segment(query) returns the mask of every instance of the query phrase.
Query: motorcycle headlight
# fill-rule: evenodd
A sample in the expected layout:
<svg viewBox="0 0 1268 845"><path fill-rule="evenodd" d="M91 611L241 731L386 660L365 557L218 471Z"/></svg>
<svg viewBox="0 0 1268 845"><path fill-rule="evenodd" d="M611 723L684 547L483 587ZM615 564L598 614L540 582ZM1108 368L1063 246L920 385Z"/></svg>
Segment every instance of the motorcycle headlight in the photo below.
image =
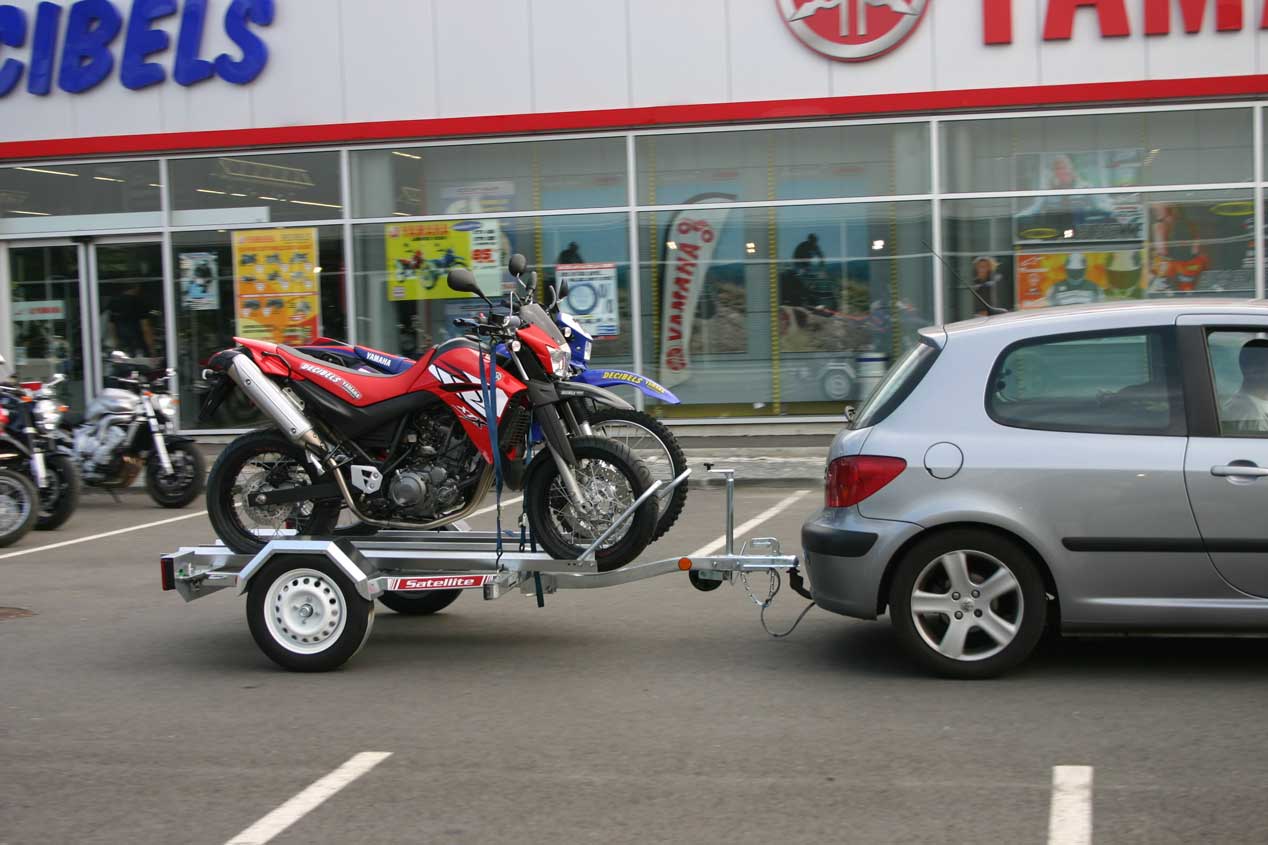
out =
<svg viewBox="0 0 1268 845"><path fill-rule="evenodd" d="M569 350L565 347L557 347L551 350L550 355L553 374L559 378L568 378L570 375L570 368L571 360Z"/></svg>
<svg viewBox="0 0 1268 845"><path fill-rule="evenodd" d="M46 431L55 431L62 416L57 403L50 399L41 399L34 404L34 415L38 425Z"/></svg>
<svg viewBox="0 0 1268 845"><path fill-rule="evenodd" d="M166 420L175 420L178 410L178 402L171 394L156 394L153 399L155 408Z"/></svg>

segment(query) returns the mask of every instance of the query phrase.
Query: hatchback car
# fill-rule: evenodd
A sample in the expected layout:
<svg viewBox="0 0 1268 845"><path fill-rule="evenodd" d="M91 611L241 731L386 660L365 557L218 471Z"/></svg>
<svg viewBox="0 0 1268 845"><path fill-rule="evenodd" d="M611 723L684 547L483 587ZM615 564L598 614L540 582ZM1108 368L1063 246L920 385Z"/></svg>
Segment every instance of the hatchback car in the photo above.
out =
<svg viewBox="0 0 1268 845"><path fill-rule="evenodd" d="M1143 631L1174 632L1268 630L1268 304L1263 301L1170 300L1067 308L987 317L920 331L919 342L889 375L831 446L826 483L826 506L802 527L805 566L814 598L823 608L865 620L887 612L902 642L923 664L945 675L964 678L993 676L1023 662L1048 627L1079 633Z"/></svg>

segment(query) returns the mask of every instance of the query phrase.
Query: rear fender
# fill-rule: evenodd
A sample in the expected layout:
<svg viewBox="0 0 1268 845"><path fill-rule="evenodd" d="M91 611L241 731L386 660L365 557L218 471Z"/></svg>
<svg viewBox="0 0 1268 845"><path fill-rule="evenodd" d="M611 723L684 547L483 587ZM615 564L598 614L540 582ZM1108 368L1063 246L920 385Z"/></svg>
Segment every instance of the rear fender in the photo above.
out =
<svg viewBox="0 0 1268 845"><path fill-rule="evenodd" d="M649 397L674 405L680 404L681 400L666 388L650 379L632 372L612 369L589 369L582 372L575 380L579 383L600 387L631 386L636 388Z"/></svg>

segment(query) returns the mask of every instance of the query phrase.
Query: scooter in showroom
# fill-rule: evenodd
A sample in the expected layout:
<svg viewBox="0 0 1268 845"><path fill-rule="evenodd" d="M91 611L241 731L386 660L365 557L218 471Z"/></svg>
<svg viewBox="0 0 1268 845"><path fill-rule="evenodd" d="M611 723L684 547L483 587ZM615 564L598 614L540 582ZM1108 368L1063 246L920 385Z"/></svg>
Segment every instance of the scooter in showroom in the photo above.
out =
<svg viewBox="0 0 1268 845"><path fill-rule="evenodd" d="M146 490L155 503L164 508L184 508L202 493L205 481L205 460L191 438L175 435L179 405L170 390L173 371L158 369L154 361L130 358L117 350L109 359L116 372L127 372L108 378L112 384L93 400L82 418L65 418L63 428L69 439L69 450L81 468L84 484L110 491L129 487L144 469L146 475Z"/></svg>
<svg viewBox="0 0 1268 845"><path fill-rule="evenodd" d="M0 436L0 466L26 476L34 485L38 498L34 527L38 530L56 530L68 521L77 508L80 488L79 474L73 462L58 450L58 426L68 408L59 402L55 388L65 380L65 375L59 374L46 383L37 381L16 382L0 385L0 406L6 413L5 433Z"/></svg>

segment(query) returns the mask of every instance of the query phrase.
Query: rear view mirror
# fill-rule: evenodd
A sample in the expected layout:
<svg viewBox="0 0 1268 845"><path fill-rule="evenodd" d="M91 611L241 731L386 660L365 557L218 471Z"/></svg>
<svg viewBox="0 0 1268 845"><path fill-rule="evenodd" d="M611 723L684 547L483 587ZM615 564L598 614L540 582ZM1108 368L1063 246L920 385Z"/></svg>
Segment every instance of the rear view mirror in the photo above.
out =
<svg viewBox="0 0 1268 845"><path fill-rule="evenodd" d="M562 279L558 281L558 298L561 300L566 299L569 293L569 286L566 279Z"/></svg>
<svg viewBox="0 0 1268 845"><path fill-rule="evenodd" d="M518 278L526 271L528 264L526 257L521 254L515 253L510 259L508 268L511 275Z"/></svg>
<svg viewBox="0 0 1268 845"><path fill-rule="evenodd" d="M455 291L474 295L481 296L482 292L479 287L474 274L469 270L462 268L457 268L450 271L447 282L450 288Z"/></svg>

